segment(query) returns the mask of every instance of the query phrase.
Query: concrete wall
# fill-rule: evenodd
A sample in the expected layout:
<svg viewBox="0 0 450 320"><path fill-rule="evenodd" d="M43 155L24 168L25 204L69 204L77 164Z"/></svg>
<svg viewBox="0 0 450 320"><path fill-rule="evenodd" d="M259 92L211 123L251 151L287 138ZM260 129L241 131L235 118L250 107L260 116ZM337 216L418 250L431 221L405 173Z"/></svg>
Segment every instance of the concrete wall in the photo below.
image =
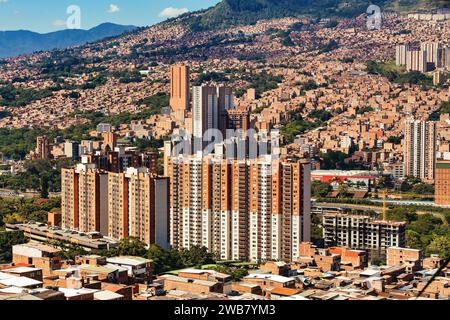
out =
<svg viewBox="0 0 450 320"><path fill-rule="evenodd" d="M108 235L108 203L109 205L108 198L108 175L106 174L99 174L100 190L99 198L100 202L100 233L104 236Z"/></svg>
<svg viewBox="0 0 450 320"><path fill-rule="evenodd" d="M165 250L169 248L169 179L155 179L155 239L155 243Z"/></svg>

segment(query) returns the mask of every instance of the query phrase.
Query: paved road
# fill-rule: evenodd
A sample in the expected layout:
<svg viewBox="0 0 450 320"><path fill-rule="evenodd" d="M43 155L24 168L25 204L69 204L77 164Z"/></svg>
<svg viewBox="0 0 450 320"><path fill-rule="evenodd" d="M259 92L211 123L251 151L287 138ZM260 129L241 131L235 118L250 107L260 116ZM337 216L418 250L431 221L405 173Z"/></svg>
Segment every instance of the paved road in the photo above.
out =
<svg viewBox="0 0 450 320"><path fill-rule="evenodd" d="M324 207L335 208L351 209L356 210L372 210L379 213L383 211L383 208L379 206L361 205L352 204L340 203L315 203L314 206Z"/></svg>
<svg viewBox="0 0 450 320"><path fill-rule="evenodd" d="M355 209L370 209L378 211L382 211L382 207L378 206L365 205L361 204L334 203L320 203L321 206L337 207ZM430 201L424 201L402 200L394 200L390 199L385 201L387 204L406 205L413 205L424 206L437 207L434 202ZM375 204L383 204L383 199L367 199Z"/></svg>
<svg viewBox="0 0 450 320"><path fill-rule="evenodd" d="M426 201L408 200L395 200L389 199L385 201L389 204L408 205L413 205L432 206L436 206L434 202L430 201ZM369 200L375 203L383 203L383 200L381 199L371 199Z"/></svg>
<svg viewBox="0 0 450 320"><path fill-rule="evenodd" d="M0 190L0 196L3 197L24 197L24 195L21 195L16 193L12 191L8 191Z"/></svg>

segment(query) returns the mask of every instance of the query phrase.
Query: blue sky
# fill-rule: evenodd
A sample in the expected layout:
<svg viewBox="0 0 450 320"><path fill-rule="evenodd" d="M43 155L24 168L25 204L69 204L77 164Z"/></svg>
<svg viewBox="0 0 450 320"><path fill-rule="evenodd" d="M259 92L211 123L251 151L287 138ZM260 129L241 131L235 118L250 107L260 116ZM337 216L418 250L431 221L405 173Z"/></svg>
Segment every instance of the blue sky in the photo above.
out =
<svg viewBox="0 0 450 320"><path fill-rule="evenodd" d="M0 31L24 29L44 33L59 30L65 28L64 22L68 19L67 8L71 5L78 5L81 12L81 29L88 29L104 22L111 22L121 24L143 26L150 25L165 20L166 18L187 10L194 11L212 6L221 0L0 0Z"/></svg>

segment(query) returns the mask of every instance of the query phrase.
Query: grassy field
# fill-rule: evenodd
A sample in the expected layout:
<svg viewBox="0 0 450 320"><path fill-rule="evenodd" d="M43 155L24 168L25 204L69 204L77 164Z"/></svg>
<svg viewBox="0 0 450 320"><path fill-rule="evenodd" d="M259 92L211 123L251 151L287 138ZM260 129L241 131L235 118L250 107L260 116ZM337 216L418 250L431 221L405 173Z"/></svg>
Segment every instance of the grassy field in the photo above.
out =
<svg viewBox="0 0 450 320"><path fill-rule="evenodd" d="M387 72L391 71L393 72L402 73L406 72L406 68L403 66L397 66L395 62L396 61L390 61L382 63L379 64L380 68Z"/></svg>

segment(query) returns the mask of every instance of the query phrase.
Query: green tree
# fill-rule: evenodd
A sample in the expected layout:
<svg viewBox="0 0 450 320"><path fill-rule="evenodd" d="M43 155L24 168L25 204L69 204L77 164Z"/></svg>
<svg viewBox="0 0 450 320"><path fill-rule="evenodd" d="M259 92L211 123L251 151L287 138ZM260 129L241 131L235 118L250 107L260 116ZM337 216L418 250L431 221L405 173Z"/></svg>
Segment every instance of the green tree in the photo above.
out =
<svg viewBox="0 0 450 320"><path fill-rule="evenodd" d="M154 264L154 270L155 274L160 274L164 272L168 271L167 258L167 252L157 245L151 245L147 253L147 258L152 260Z"/></svg>
<svg viewBox="0 0 450 320"><path fill-rule="evenodd" d="M411 222L417 219L417 215L416 214L413 210L406 208L395 208L387 211L387 217L389 220L396 221L404 221Z"/></svg>
<svg viewBox="0 0 450 320"><path fill-rule="evenodd" d="M8 223L13 224L25 222L25 218L20 215L16 213L12 213L4 216L2 220L3 223Z"/></svg>
<svg viewBox="0 0 450 320"><path fill-rule="evenodd" d="M115 251L116 255L129 256L138 256L142 257L146 256L147 252L146 244L138 239L131 237L121 239L118 246Z"/></svg>
<svg viewBox="0 0 450 320"><path fill-rule="evenodd" d="M435 193L434 186L429 184L419 183L420 184L415 184L412 188L412 192L417 193L415 194L432 195Z"/></svg>
<svg viewBox="0 0 450 320"><path fill-rule="evenodd" d="M182 263L187 267L201 266L207 264L215 263L214 254L208 252L207 247L194 246L189 249L183 249L180 251L181 259Z"/></svg>
<svg viewBox="0 0 450 320"><path fill-rule="evenodd" d="M427 248L427 253L432 254L438 254L440 257L445 259L450 257L450 237L448 236L435 236Z"/></svg>
<svg viewBox="0 0 450 320"><path fill-rule="evenodd" d="M330 112L322 109L317 109L309 113L308 117L317 119L318 120L322 122L324 122L330 120L333 116Z"/></svg>
<svg viewBox="0 0 450 320"><path fill-rule="evenodd" d="M390 136L387 141L390 143L397 144L395 145L401 144L401 138L396 136Z"/></svg>
<svg viewBox="0 0 450 320"><path fill-rule="evenodd" d="M50 244L56 247L61 249L60 255L63 260L75 260L76 257L88 254L88 253L83 247L73 244L65 242L55 242Z"/></svg>
<svg viewBox="0 0 450 320"><path fill-rule="evenodd" d="M407 230L406 233L406 241L407 247L417 249L422 249L422 244L420 234L412 230Z"/></svg>
<svg viewBox="0 0 450 320"><path fill-rule="evenodd" d="M11 262L12 256L12 246L19 244L22 244L26 242L26 239L23 233L24 232L0 232L0 263L6 263Z"/></svg>
<svg viewBox="0 0 450 320"><path fill-rule="evenodd" d="M331 185L329 183L318 181L313 181L312 184L312 196L315 197L326 197L328 194L332 189Z"/></svg>
<svg viewBox="0 0 450 320"><path fill-rule="evenodd" d="M40 193L40 197L44 199L48 199L49 195L49 187L48 178L46 175L42 175L41 178Z"/></svg>
<svg viewBox="0 0 450 320"><path fill-rule="evenodd" d="M409 226L410 229L413 230L422 235L432 235L439 224L441 224L441 220L438 218L430 214L427 214L423 215L419 215L416 220L411 222Z"/></svg>
<svg viewBox="0 0 450 320"><path fill-rule="evenodd" d="M151 245L147 253L147 258L153 260L155 270L155 274L160 274L168 271L173 270L184 268L184 266L181 260L180 253L177 251L172 249L170 250L165 250L157 245Z"/></svg>
<svg viewBox="0 0 450 320"><path fill-rule="evenodd" d="M345 183L341 183L338 188L339 193L339 197L342 198L346 198L348 194L349 188Z"/></svg>
<svg viewBox="0 0 450 320"><path fill-rule="evenodd" d="M335 169L342 170L350 170L367 169L362 165L358 164L351 161L346 163L345 159L350 156L340 151L332 151L325 153L321 153L320 158L320 165L322 169L327 170Z"/></svg>

